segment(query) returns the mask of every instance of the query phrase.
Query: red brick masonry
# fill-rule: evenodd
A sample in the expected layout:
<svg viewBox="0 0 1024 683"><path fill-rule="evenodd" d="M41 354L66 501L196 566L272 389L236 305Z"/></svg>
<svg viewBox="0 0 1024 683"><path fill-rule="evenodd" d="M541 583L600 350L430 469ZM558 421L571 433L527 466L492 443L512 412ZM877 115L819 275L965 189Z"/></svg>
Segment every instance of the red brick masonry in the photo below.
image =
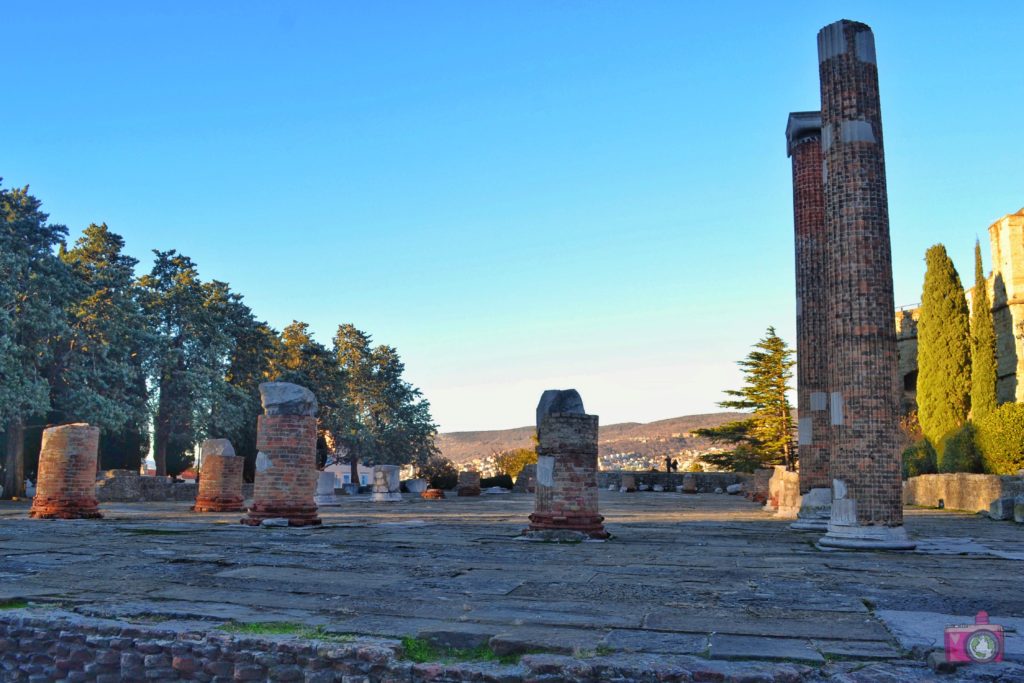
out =
<svg viewBox="0 0 1024 683"><path fill-rule="evenodd" d="M790 113L788 132L788 147L792 160L797 311L797 384L799 436L800 492L804 494L815 488L829 488L830 431L828 405L828 379L829 349L826 341L828 304L826 278L827 243L825 233L821 143L821 112Z"/></svg>
<svg viewBox="0 0 1024 683"><path fill-rule="evenodd" d="M822 141L826 231L829 244L826 275L830 304L828 327L830 422L832 429L831 478L845 482L848 498L856 502L857 525L898 526L902 524L901 473L898 425L900 410L890 236L882 126L874 38L868 25L844 20L823 28L818 36L822 113Z"/></svg>
<svg viewBox="0 0 1024 683"><path fill-rule="evenodd" d="M254 503L241 523L255 526L269 518L287 518L291 527L321 524L314 498L318 474L316 467L316 417L302 415L262 415L258 417L257 436L257 448L269 462L265 467L258 458L254 489Z"/></svg>
<svg viewBox="0 0 1024 683"><path fill-rule="evenodd" d="M242 489L244 459L238 456L226 455L205 455L203 459L198 491L195 504L192 509L196 512L231 512L244 511Z"/></svg>
<svg viewBox="0 0 1024 683"><path fill-rule="evenodd" d="M77 423L48 428L43 431L36 491L29 517L45 519L66 519L101 518L96 497L96 478L99 429L84 423Z"/></svg>
<svg viewBox="0 0 1024 683"><path fill-rule="evenodd" d="M545 531L562 530L582 532L594 538L608 538L603 526L603 518L598 512L597 466L598 448L598 416L572 413L553 413L542 417L539 430L537 481L535 511L529 518L531 523L528 531ZM546 474L550 464L550 479Z"/></svg>

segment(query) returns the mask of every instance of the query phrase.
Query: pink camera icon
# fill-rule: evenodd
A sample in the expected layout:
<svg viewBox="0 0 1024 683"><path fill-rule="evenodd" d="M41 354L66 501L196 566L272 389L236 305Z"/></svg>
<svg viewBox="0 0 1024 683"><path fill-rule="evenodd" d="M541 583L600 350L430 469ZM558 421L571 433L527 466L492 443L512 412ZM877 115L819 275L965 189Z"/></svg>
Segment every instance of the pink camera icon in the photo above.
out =
<svg viewBox="0 0 1024 683"><path fill-rule="evenodd" d="M975 662L979 663L998 662L1003 661L1004 641L1004 633L1002 625L990 624L987 612L979 611L975 618L975 623L970 625L956 625L945 627L944 638L946 660L950 662Z"/></svg>

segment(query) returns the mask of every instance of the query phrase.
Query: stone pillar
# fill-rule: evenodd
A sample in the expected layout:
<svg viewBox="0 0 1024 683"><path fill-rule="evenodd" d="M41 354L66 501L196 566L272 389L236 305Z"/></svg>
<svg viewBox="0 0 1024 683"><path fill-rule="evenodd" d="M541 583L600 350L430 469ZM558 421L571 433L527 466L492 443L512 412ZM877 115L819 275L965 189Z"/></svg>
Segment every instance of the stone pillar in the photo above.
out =
<svg viewBox="0 0 1024 683"><path fill-rule="evenodd" d="M244 511L242 489L244 459L237 456L229 440L225 439L206 439L201 446L201 467L197 497L192 510L196 512L233 512Z"/></svg>
<svg viewBox="0 0 1024 683"><path fill-rule="evenodd" d="M74 423L44 429L39 460L36 492L29 515L34 518L47 519L66 519L101 518L96 497L96 475L99 429L84 423Z"/></svg>
<svg viewBox="0 0 1024 683"><path fill-rule="evenodd" d="M602 523L604 518L598 513L597 463L598 453L598 416L585 414L581 398L575 390L550 390L544 392L537 410L539 443L537 449L538 454L535 511L529 518L531 523L526 535L543 537L574 532L594 538L608 538Z"/></svg>
<svg viewBox="0 0 1024 683"><path fill-rule="evenodd" d="M337 486L337 476L334 472L328 471L319 471L314 499L317 507L334 506L339 506L340 504L335 493Z"/></svg>
<svg viewBox="0 0 1024 683"><path fill-rule="evenodd" d="M477 496L481 495L481 477L479 472L473 471L463 471L458 474L458 480L456 490L458 496Z"/></svg>
<svg viewBox="0 0 1024 683"><path fill-rule="evenodd" d="M402 500L400 489L401 484L400 479L400 467L392 465L378 465L373 468L374 477L373 488L371 499L374 502L398 502Z"/></svg>
<svg viewBox="0 0 1024 683"><path fill-rule="evenodd" d="M314 498L318 477L316 465L317 415L317 402L311 391L295 384L272 382L259 385L264 414L259 416L257 428L257 456L253 503L246 518L241 519L243 524L257 526L267 519L286 518L291 527L321 524Z"/></svg>
<svg viewBox="0 0 1024 683"><path fill-rule="evenodd" d="M821 112L790 113L786 129L787 151L792 160L795 249L797 344L797 394L800 512L791 529L826 531L830 514L831 492L829 475L830 431L828 416L828 369L826 272L827 244L825 233L821 143Z"/></svg>
<svg viewBox="0 0 1024 683"><path fill-rule="evenodd" d="M828 242L826 273L829 303L827 338L829 358L829 405L832 447L830 470L833 488L831 519L821 546L846 548L913 549L902 525L900 448L898 438L899 400L891 254L883 142L874 38L868 25L843 19L824 28L817 34L822 104L822 140L826 235Z"/></svg>

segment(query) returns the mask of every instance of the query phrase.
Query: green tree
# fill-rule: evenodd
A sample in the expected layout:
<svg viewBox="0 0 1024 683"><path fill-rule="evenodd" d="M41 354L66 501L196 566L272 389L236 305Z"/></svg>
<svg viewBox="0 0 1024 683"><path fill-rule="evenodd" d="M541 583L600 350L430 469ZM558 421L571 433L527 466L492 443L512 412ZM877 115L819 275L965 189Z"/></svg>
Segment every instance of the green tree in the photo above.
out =
<svg viewBox="0 0 1024 683"><path fill-rule="evenodd" d="M232 339L226 332L227 310L231 297L226 284L216 281L205 283L201 281L195 264L187 257L172 251L154 251L156 258L152 271L139 280L140 297L150 327L156 336L153 344L150 381L156 390L155 403L152 407L154 430L154 458L158 475L175 474L192 465L191 450L209 430L213 406L232 394L226 384L226 371Z"/></svg>
<svg viewBox="0 0 1024 683"><path fill-rule="evenodd" d="M124 240L105 226L93 224L87 227L71 249L61 248L60 257L74 278L76 287L65 303L69 326L66 334L53 340L53 356L48 371L53 406L49 418L50 422L84 421L101 428L101 462L107 447L126 447L125 434L145 434L147 418L147 399L142 354L151 341L134 288L136 259L122 253ZM111 461L123 466L126 459L137 467L143 440L138 438L134 454L112 454Z"/></svg>
<svg viewBox="0 0 1024 683"><path fill-rule="evenodd" d="M517 448L494 453L496 468L499 473L508 475L514 477L518 475L526 465L537 463L537 456L535 448Z"/></svg>
<svg viewBox="0 0 1024 683"><path fill-rule="evenodd" d="M976 422L976 439L984 472L999 475L1015 475L1024 468L1024 403L1005 403L996 407L993 411Z"/></svg>
<svg viewBox="0 0 1024 683"><path fill-rule="evenodd" d="M447 489L453 489L457 486L458 470L452 461L438 454L434 454L417 465L417 477L427 480L430 488Z"/></svg>
<svg viewBox="0 0 1024 683"><path fill-rule="evenodd" d="M996 408L997 370L996 341L993 316L983 269L980 243L976 241L975 254L975 284L972 297L971 330L971 417L975 420L981 419Z"/></svg>
<svg viewBox="0 0 1024 683"><path fill-rule="evenodd" d="M792 351L776 333L774 327L769 327L765 337L760 340L744 360L738 361L745 377L745 385L740 390L727 390L725 394L735 397L718 403L721 407L753 412L751 417L716 427L695 430L695 434L709 438L718 443L732 445L732 449L702 456L702 460L718 468L752 472L754 468L783 463L790 469L795 469L796 461L793 440L794 427L788 393L795 363Z"/></svg>
<svg viewBox="0 0 1024 683"><path fill-rule="evenodd" d="M344 371L347 391L353 410L352 418L339 438L351 462L354 478L357 464L360 460L383 464L423 463L438 452L435 445L436 427L431 417L429 402L422 397L422 392L404 379L405 366L394 347L383 345L373 347L369 335L350 324L339 325L334 341L334 351L339 367Z"/></svg>
<svg viewBox="0 0 1024 683"><path fill-rule="evenodd" d="M924 434L932 443L939 443L944 436L964 424L968 415L970 396L970 337L968 309L961 280L943 245L937 243L926 251L926 266L918 331L918 369L917 396L919 420Z"/></svg>
<svg viewBox="0 0 1024 683"><path fill-rule="evenodd" d="M63 303L74 289L74 283L67 269L54 252L67 233L65 226L48 223L48 215L41 210L41 202L29 193L27 188L7 190L0 187L0 428L4 433L3 485L4 496L23 495L25 472L24 436L26 420L34 416L45 416L51 407L47 371L52 359L53 340L69 334Z"/></svg>
<svg viewBox="0 0 1024 683"><path fill-rule="evenodd" d="M262 410L258 386L271 378L272 367L280 352L280 341L277 332L264 323L255 319L250 309L239 300L232 301L227 310L228 321L227 330L230 341L225 379L228 389L214 401L210 419L209 436L217 438L229 438L237 455L245 460L244 477L246 481L253 481L255 473L257 419Z"/></svg>

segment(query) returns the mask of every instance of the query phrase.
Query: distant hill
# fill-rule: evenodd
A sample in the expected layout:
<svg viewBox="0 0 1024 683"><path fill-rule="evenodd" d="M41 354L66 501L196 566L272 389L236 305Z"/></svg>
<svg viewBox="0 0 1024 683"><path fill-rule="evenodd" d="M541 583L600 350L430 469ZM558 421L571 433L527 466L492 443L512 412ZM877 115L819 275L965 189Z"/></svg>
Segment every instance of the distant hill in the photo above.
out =
<svg viewBox="0 0 1024 683"><path fill-rule="evenodd" d="M599 427L599 455L633 452L641 455L662 457L686 449L705 449L711 445L709 440L689 435L695 429L716 426L742 418L745 414L736 412L723 412L671 418L648 423L621 423ZM438 434L437 443L443 455L458 464L477 458L483 458L496 451L532 446L532 438L536 429L532 426L501 430L456 432Z"/></svg>

